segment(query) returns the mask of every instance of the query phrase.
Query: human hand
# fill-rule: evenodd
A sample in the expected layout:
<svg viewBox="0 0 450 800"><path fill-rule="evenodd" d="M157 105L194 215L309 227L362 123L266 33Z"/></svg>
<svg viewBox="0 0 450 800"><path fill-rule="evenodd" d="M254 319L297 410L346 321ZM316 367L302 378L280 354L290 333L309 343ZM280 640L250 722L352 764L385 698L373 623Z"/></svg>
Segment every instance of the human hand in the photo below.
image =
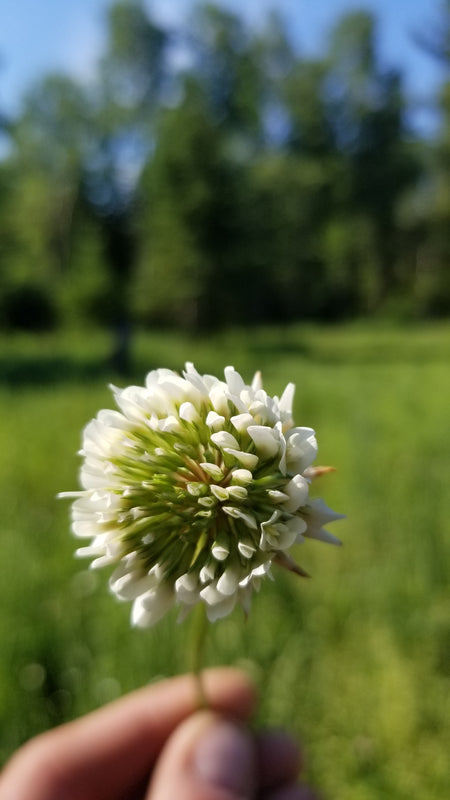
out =
<svg viewBox="0 0 450 800"><path fill-rule="evenodd" d="M297 786L296 779L301 766L299 750L286 734L270 732L253 736L246 726L256 706L255 692L247 677L235 669L221 668L204 671L204 686L211 710L198 712L195 683L189 675L166 680L137 691L91 714L36 737L15 754L0 776L0 800L263 800L314 800L315 795L309 788Z"/></svg>

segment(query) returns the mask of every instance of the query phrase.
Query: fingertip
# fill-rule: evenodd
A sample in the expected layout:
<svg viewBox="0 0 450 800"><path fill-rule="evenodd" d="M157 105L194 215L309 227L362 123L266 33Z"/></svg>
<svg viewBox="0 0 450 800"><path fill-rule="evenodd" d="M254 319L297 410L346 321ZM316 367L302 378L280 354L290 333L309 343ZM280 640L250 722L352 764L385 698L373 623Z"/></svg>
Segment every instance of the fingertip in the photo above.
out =
<svg viewBox="0 0 450 800"><path fill-rule="evenodd" d="M243 726L234 721L209 711L201 711L193 715L182 723L169 739L161 755L153 775L147 800L232 800L254 796L257 768L255 744L253 738Z"/></svg>
<svg viewBox="0 0 450 800"><path fill-rule="evenodd" d="M254 740L243 727L229 720L206 712L203 716L203 720L199 720L203 730L194 747L190 764L193 774L200 783L213 789L225 790L232 797L238 797L249 796L255 788L255 779L257 766Z"/></svg>
<svg viewBox="0 0 450 800"><path fill-rule="evenodd" d="M291 735L284 731L264 731L258 734L256 740L258 761L261 786L267 789L277 785L287 784L296 780L300 773L303 765L303 758L301 750L298 744Z"/></svg>
<svg viewBox="0 0 450 800"><path fill-rule="evenodd" d="M238 719L247 720L254 714L257 704L257 690L251 678L244 670L232 667L221 667L203 670L201 678L207 703L210 708L216 711Z"/></svg>

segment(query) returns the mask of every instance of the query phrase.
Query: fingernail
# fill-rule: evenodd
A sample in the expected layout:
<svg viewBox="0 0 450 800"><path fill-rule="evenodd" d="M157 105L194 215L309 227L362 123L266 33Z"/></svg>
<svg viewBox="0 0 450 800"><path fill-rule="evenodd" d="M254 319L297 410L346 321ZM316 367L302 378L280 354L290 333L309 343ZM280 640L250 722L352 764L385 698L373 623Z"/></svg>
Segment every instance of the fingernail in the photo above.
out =
<svg viewBox="0 0 450 800"><path fill-rule="evenodd" d="M253 742L249 734L237 725L227 720L214 718L203 732L196 745L193 756L193 767L199 779L212 787L218 787L226 789L231 793L242 798L251 795L255 782L255 752Z"/></svg>

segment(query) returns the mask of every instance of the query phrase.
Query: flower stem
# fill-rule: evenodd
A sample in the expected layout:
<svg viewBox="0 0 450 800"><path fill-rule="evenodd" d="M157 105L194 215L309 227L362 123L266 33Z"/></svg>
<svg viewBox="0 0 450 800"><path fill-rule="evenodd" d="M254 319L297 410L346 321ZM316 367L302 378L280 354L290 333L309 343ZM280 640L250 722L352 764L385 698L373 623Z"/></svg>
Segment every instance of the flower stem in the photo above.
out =
<svg viewBox="0 0 450 800"><path fill-rule="evenodd" d="M192 670L196 683L197 701L199 709L204 709L208 708L208 702L204 688L202 676L202 668L205 640L206 639L207 621L206 609L204 603L199 603L194 610L193 624L192 645L191 657L192 659Z"/></svg>

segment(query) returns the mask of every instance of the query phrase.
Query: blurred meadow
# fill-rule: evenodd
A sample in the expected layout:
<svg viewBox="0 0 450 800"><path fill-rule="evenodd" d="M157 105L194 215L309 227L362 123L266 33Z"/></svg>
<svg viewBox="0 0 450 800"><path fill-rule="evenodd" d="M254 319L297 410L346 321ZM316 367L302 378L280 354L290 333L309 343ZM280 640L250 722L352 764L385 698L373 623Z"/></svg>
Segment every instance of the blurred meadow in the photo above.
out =
<svg viewBox="0 0 450 800"><path fill-rule="evenodd" d="M296 383L295 422L317 429L320 463L337 467L313 488L348 518L330 526L344 546L336 549L312 541L298 549L298 561L313 577L306 581L276 570L255 597L248 621L239 612L209 627L206 664L238 663L251 672L262 692L257 725L285 725L306 742L308 775L326 797L350 800L442 800L448 796L450 739L450 518L447 510L450 469L450 85L449 81L450 3L446 0L413 40L418 53L440 65L443 82L426 98L413 92L400 64L386 64L377 15L354 9L331 23L322 50L311 57L294 40L288 18L274 12L252 30L241 16L217 4L192 2L192 13L165 26L141 0L106 1L101 53L81 80L68 73L52 73L36 80L12 116L0 107L0 486L2 517L0 541L0 758L2 762L27 738L158 678L189 669L190 624L178 625L175 612L149 631L130 629L130 608L108 595L108 570L96 572L75 558L67 500L56 500L57 492L77 489L81 429L101 408L114 406L108 384L142 383L148 370L163 366L181 371L186 360L217 376L230 363L249 381L261 369L268 393L280 395L288 381ZM413 124L419 113L434 121L426 132Z"/></svg>
<svg viewBox="0 0 450 800"><path fill-rule="evenodd" d="M357 323L338 327L294 325L277 328L233 329L205 338L143 332L135 336L130 381L142 382L147 370L161 365L180 370L186 360L193 360L200 371L219 373L230 362L250 380L255 369L262 369L267 391L280 394L288 380L296 383L295 417L297 424L312 425L318 433L319 463L334 464L338 471L322 478L315 488L335 508L347 514L347 519L331 526L345 546L335 549L313 541L299 547L298 560L313 577L307 581L275 569L275 582L267 581L256 596L247 622L240 611L209 627L206 662L240 664L251 671L262 693L258 724L285 725L305 740L311 777L327 796L362 800L382 797L442 800L448 787L450 638L448 571L450 551L450 524L447 511L450 435L448 400L450 389L450 326L444 323L404 329ZM189 622L179 626L174 613L149 631L130 629L130 605L118 603L107 591L107 570L94 572L72 556L77 542L70 536L68 502L54 498L58 491L76 488L81 429L101 407L114 407L107 382L124 383L108 365L109 341L104 331L86 333L0 338L0 487L3 515L0 555L2 563L0 637L0 739L2 759L33 734L82 713L158 677L185 671L189 665Z"/></svg>

